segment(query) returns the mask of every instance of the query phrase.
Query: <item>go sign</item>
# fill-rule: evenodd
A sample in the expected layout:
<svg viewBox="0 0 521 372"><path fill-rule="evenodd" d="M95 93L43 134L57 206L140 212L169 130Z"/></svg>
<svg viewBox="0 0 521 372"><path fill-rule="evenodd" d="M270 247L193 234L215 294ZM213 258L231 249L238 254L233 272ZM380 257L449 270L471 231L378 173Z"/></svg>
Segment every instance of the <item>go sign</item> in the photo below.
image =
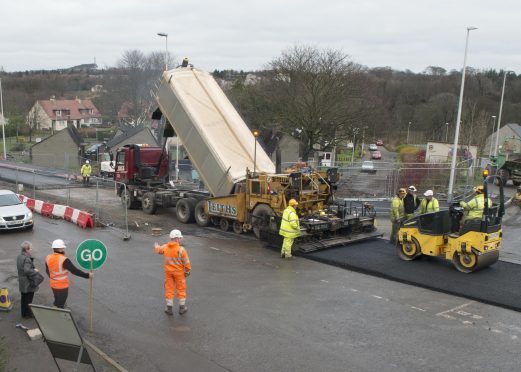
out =
<svg viewBox="0 0 521 372"><path fill-rule="evenodd" d="M76 259L79 265L83 268L88 270L92 269L94 270L100 268L104 263L107 257L107 249L101 241L97 240L90 239L82 242L78 247L76 251Z"/></svg>

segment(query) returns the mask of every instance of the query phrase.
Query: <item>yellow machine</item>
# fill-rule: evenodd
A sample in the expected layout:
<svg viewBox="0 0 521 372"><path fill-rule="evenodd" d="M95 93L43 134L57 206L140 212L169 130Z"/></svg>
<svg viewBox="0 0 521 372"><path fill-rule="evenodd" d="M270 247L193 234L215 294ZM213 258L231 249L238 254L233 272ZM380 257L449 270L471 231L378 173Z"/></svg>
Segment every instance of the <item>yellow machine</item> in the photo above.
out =
<svg viewBox="0 0 521 372"><path fill-rule="evenodd" d="M337 168L331 168L323 173L319 172L280 174L258 174L249 173L245 180L235 185L234 193L228 196L208 197L195 207L195 221L200 226L206 226L212 223L226 232L231 226L236 234L252 230L255 235L274 244L278 244L281 217L291 198L299 201L297 212L299 216L302 233L294 247L297 250L307 252L380 236L374 225L374 216L347 205L332 204L333 189L338 179Z"/></svg>
<svg viewBox="0 0 521 372"><path fill-rule="evenodd" d="M498 176L487 177L488 171L484 172L485 179L483 184L485 201L488 197L487 186L489 179L499 179L500 193L499 205L490 208L486 202L482 220L470 220L464 223L460 230L460 222L463 215L463 210L458 203L448 210L420 215L405 221L399 231L397 251L400 258L407 261L414 260L422 255L442 257L451 261L458 270L464 273L469 273L494 264L499 259L499 249L502 241L501 220L504 213L504 201L503 186Z"/></svg>

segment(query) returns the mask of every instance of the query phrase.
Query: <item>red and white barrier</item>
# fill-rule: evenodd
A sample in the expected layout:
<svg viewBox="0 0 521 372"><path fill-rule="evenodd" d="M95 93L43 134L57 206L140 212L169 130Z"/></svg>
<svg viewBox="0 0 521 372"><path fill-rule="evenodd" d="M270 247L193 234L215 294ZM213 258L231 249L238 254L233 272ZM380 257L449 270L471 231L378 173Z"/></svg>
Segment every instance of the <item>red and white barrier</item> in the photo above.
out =
<svg viewBox="0 0 521 372"><path fill-rule="evenodd" d="M29 209L44 216L62 218L67 221L74 223L83 228L93 228L94 224L92 214L67 206L49 203L25 197L25 195L17 194L21 201L24 202Z"/></svg>

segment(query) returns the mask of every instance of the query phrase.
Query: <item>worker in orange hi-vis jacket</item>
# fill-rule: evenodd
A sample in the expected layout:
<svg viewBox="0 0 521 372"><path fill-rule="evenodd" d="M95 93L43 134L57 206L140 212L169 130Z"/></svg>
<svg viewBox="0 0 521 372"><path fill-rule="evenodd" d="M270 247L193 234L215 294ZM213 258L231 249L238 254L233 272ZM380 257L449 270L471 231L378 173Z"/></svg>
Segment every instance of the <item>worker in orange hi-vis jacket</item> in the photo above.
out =
<svg viewBox="0 0 521 372"><path fill-rule="evenodd" d="M186 300L186 279L190 274L191 270L191 266L187 252L185 248L181 246L182 234L179 230L175 229L170 232L170 241L162 246L155 242L155 252L164 256L165 288L166 307L165 312L169 315L173 315L174 292L177 291L177 297L179 301L179 314L183 314L187 311Z"/></svg>

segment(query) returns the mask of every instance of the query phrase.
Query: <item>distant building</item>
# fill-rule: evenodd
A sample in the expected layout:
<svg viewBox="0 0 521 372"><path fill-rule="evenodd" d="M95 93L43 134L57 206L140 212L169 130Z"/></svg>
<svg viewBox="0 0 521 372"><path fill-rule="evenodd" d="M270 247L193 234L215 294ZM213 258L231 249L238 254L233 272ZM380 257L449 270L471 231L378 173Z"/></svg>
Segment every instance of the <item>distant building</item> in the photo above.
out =
<svg viewBox="0 0 521 372"><path fill-rule="evenodd" d="M53 132L62 130L72 125L78 128L102 125L102 116L91 100L83 100L79 99L69 100L57 100L53 97L49 100L37 100L27 115L27 123L34 123L37 129L42 129L49 130Z"/></svg>
<svg viewBox="0 0 521 372"><path fill-rule="evenodd" d="M106 144L107 148L112 152L116 150L119 147L121 147L127 144L146 144L150 146L159 146L157 140L153 134L150 128L142 126L135 127L126 127L118 128L115 134Z"/></svg>
<svg viewBox="0 0 521 372"><path fill-rule="evenodd" d="M521 153L521 126L516 123L510 123L505 125L499 129L498 150L499 152L499 146L504 146L506 141L507 148L505 150L511 153ZM495 147L496 141L496 135L498 132L497 130L488 137L482 150L483 155L487 156L491 153L494 154Z"/></svg>
<svg viewBox="0 0 521 372"><path fill-rule="evenodd" d="M32 164L42 166L61 169L71 169L76 170L80 168L81 164L81 158L84 152L85 144L78 130L70 124L65 130L61 130L37 143L30 148L30 156Z"/></svg>

